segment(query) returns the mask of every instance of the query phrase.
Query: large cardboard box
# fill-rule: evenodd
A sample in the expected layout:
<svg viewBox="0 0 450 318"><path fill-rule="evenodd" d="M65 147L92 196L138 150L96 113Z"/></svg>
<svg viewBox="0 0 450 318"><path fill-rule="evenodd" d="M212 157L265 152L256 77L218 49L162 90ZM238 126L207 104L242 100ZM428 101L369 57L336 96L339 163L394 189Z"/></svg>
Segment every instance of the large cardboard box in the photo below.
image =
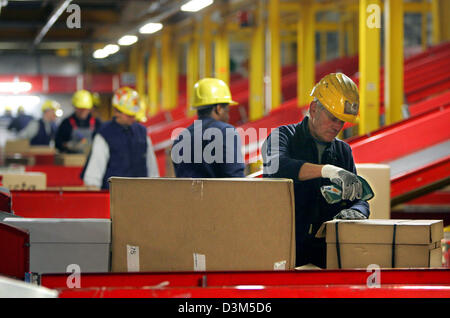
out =
<svg viewBox="0 0 450 318"><path fill-rule="evenodd" d="M17 153L24 153L28 150L30 146L29 141L28 139L18 139L16 140L7 140L5 146L4 151L5 149L5 154L9 155Z"/></svg>
<svg viewBox="0 0 450 318"><path fill-rule="evenodd" d="M48 146L31 146L27 149L26 153L30 155L54 155L56 152L55 148Z"/></svg>
<svg viewBox="0 0 450 318"><path fill-rule="evenodd" d="M30 271L38 273L65 273L68 266L73 264L81 270L81 274L87 272L107 272L109 268L110 234L111 222L107 219L75 219L41 218L5 218L2 222L10 225L27 230L30 234Z"/></svg>
<svg viewBox="0 0 450 318"><path fill-rule="evenodd" d="M374 198L368 201L370 208L370 219L390 219L390 166L383 164L356 164L356 167L358 174L367 180L375 194Z"/></svg>
<svg viewBox="0 0 450 318"><path fill-rule="evenodd" d="M317 237L326 237L327 251L327 268L333 269L340 268L367 268L370 264L375 264L382 268L442 267L442 255L441 240L443 236L443 220L368 220L333 220L324 223L316 234Z"/></svg>
<svg viewBox="0 0 450 318"><path fill-rule="evenodd" d="M11 173L7 172L0 175L2 186L10 189L11 190L45 190L47 181L46 178L46 174L41 172L33 172L15 173Z"/></svg>
<svg viewBox="0 0 450 318"><path fill-rule="evenodd" d="M194 179L172 178L110 178L110 193L112 228L112 272L135 271L189 271L254 270L288 270L295 268L295 219L293 184L291 180L279 179Z"/></svg>
<svg viewBox="0 0 450 318"><path fill-rule="evenodd" d="M78 166L76 167L84 166L87 158L85 154L57 154L55 157L55 165L70 166Z"/></svg>

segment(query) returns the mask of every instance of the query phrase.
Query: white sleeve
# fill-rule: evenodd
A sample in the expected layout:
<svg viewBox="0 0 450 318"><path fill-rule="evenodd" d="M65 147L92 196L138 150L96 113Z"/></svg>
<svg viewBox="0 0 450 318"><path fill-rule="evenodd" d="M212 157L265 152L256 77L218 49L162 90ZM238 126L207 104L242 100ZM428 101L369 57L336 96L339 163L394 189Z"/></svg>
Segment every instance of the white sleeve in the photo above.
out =
<svg viewBox="0 0 450 318"><path fill-rule="evenodd" d="M39 130L39 121L37 120L33 120L29 122L29 124L22 130L21 130L17 136L20 139L30 139L34 138L37 134Z"/></svg>
<svg viewBox="0 0 450 318"><path fill-rule="evenodd" d="M83 180L86 186L93 186L101 188L103 181L104 174L105 174L110 155L109 147L104 138L100 134L96 134L93 141L91 153L87 167L84 176Z"/></svg>
<svg viewBox="0 0 450 318"><path fill-rule="evenodd" d="M159 177L159 171L157 162L153 147L152 142L149 136L147 136L147 165L148 177Z"/></svg>

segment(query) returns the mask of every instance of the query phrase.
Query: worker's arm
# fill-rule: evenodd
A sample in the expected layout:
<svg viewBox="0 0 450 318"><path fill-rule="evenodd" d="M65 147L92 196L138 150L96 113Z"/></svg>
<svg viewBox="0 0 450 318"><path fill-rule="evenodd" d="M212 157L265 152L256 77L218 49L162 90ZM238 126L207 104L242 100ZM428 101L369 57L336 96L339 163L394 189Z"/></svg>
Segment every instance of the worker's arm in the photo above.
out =
<svg viewBox="0 0 450 318"><path fill-rule="evenodd" d="M105 174L110 155L109 147L104 138L99 134L97 134L94 139L90 156L86 169L83 180L85 185L94 187L101 188L103 183L103 178Z"/></svg>
<svg viewBox="0 0 450 318"><path fill-rule="evenodd" d="M160 176L157 162L153 147L152 142L149 136L147 136L147 165L148 177L158 177Z"/></svg>
<svg viewBox="0 0 450 318"><path fill-rule="evenodd" d="M55 137L55 147L61 152L70 152L70 150L66 147L66 143L71 140L72 128L68 119L69 118L67 118L62 121L57 130Z"/></svg>
<svg viewBox="0 0 450 318"><path fill-rule="evenodd" d="M18 135L17 135L19 139L29 139L29 140L35 137L37 134L39 130L39 121L37 120L33 120L21 131L20 131Z"/></svg>

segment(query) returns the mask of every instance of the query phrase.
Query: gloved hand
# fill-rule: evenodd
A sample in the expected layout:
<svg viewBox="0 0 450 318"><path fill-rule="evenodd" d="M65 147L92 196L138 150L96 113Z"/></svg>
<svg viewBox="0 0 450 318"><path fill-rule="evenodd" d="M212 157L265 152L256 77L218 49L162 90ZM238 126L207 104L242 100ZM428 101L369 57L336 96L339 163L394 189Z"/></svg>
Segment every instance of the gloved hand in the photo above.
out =
<svg viewBox="0 0 450 318"><path fill-rule="evenodd" d="M361 199L363 191L362 183L361 182L356 175L344 169L331 165L326 165L322 168L321 173L323 178L328 178L334 183L342 187L342 200L348 200L353 201L356 199Z"/></svg>
<svg viewBox="0 0 450 318"><path fill-rule="evenodd" d="M353 209L345 209L341 211L332 219L354 220L356 220L367 219L367 217L365 215L358 211Z"/></svg>

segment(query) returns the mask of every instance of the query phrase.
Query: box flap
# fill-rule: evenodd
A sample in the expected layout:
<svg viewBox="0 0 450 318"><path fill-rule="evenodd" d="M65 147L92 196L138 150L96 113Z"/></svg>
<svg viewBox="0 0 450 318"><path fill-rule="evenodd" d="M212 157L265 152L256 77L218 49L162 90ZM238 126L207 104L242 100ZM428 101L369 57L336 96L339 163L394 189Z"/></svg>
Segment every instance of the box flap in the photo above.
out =
<svg viewBox="0 0 450 318"><path fill-rule="evenodd" d="M3 223L28 230L30 234L30 243L109 243L111 235L110 236L111 221L108 219L80 219L58 218L4 218Z"/></svg>
<svg viewBox="0 0 450 318"><path fill-rule="evenodd" d="M396 225L396 231L395 238L396 244L428 244L439 241L443 238L443 220L390 220L371 219L367 220L333 220L326 222L321 226L316 235L318 237L326 237L327 243L336 243L336 224L337 222L340 243L359 243L392 244L393 238L393 233L394 225Z"/></svg>
<svg viewBox="0 0 450 318"><path fill-rule="evenodd" d="M295 211L292 179L258 179L240 178L218 179L156 178L115 178L110 179L111 216L112 222L112 271L125 271L129 269L145 271L164 271L204 269L209 270L293 269L295 265ZM130 261L127 251L138 252L138 256Z"/></svg>

